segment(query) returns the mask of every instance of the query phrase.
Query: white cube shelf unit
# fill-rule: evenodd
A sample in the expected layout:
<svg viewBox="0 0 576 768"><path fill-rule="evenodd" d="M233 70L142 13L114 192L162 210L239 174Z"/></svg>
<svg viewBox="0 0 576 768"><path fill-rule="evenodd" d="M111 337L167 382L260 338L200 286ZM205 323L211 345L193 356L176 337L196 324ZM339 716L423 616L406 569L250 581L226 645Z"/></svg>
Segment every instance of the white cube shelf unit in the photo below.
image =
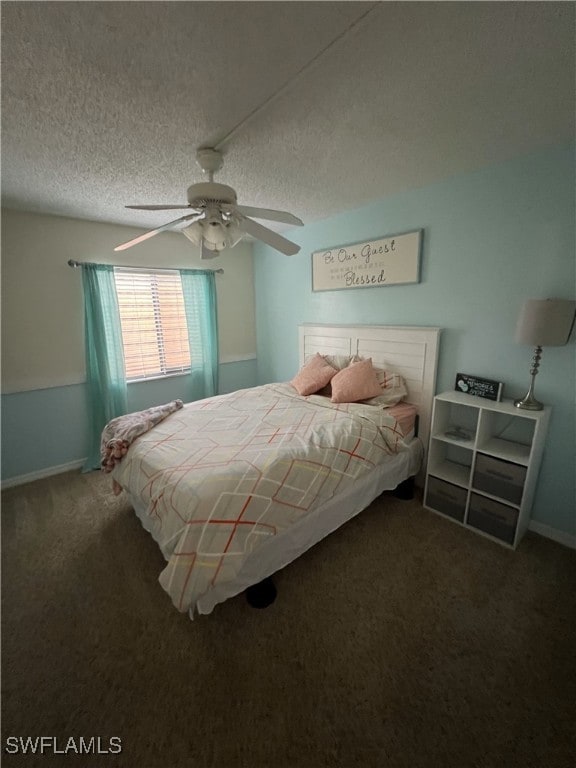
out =
<svg viewBox="0 0 576 768"><path fill-rule="evenodd" d="M509 547L516 548L528 526L538 474L544 449L550 411L549 406L540 411L523 410L515 407L512 401L497 402L458 392L446 392L434 398L424 497L424 506L447 517L476 532Z"/></svg>

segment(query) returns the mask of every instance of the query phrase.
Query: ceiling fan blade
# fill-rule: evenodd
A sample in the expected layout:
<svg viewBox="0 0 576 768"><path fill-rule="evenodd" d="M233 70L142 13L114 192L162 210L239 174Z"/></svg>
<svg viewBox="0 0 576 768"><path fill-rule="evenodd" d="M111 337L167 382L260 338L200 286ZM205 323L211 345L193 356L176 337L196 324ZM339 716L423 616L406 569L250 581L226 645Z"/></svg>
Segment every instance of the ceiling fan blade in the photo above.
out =
<svg viewBox="0 0 576 768"><path fill-rule="evenodd" d="M292 214L286 212L247 206L236 206L237 211L244 215L253 217L259 219L263 219L275 221L282 223L291 224L299 226L303 226L303 222L298 218Z"/></svg>
<svg viewBox="0 0 576 768"><path fill-rule="evenodd" d="M114 252L124 250L142 242L150 238L163 231L174 228L179 223L186 220L199 218L196 213L192 213L161 226L114 248Z"/></svg>
<svg viewBox="0 0 576 768"><path fill-rule="evenodd" d="M300 250L299 246L283 237L279 234L243 215L238 216L239 227L249 234L267 244L271 247L287 255L294 255Z"/></svg>
<svg viewBox="0 0 576 768"><path fill-rule="evenodd" d="M161 210L184 209L188 209L192 207L189 205L182 205L178 204L176 205L126 205L125 208L133 209L138 210Z"/></svg>
<svg viewBox="0 0 576 768"><path fill-rule="evenodd" d="M202 238L201 247L201 259L211 259L216 257L220 255L219 251L214 251L207 248L204 238Z"/></svg>

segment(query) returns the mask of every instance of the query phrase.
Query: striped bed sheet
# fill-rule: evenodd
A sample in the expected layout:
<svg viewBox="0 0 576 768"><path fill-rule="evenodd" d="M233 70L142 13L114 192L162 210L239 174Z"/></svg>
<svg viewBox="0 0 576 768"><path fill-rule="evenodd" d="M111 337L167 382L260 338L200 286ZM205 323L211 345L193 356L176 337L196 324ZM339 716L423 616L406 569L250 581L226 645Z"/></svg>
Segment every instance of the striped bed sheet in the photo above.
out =
<svg viewBox="0 0 576 768"><path fill-rule="evenodd" d="M415 405L409 403L401 402L388 408L387 413L395 419L400 430L405 438L413 437L416 431L416 427L417 409Z"/></svg>

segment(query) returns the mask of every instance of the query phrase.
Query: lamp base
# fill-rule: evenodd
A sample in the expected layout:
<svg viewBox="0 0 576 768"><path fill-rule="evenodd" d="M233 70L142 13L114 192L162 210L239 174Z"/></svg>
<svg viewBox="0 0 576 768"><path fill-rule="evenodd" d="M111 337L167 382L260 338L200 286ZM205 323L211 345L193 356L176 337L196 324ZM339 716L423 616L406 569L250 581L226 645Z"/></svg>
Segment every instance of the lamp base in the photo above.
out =
<svg viewBox="0 0 576 768"><path fill-rule="evenodd" d="M544 405L534 397L535 376L537 375L542 351L542 346L536 346L531 369L530 368L531 380L529 389L526 395L522 399L514 401L515 407L523 409L538 411L543 409Z"/></svg>
<svg viewBox="0 0 576 768"><path fill-rule="evenodd" d="M539 401L535 399L530 391L523 399L514 401L514 405L518 408L538 411L543 409L544 405Z"/></svg>

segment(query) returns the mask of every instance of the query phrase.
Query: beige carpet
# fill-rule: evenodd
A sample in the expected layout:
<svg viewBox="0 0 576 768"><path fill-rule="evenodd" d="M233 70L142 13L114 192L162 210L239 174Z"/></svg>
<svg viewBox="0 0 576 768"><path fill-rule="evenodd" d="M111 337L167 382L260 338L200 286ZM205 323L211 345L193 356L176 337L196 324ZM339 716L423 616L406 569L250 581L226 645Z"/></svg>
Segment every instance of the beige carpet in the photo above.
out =
<svg viewBox="0 0 576 768"><path fill-rule="evenodd" d="M124 500L111 494L107 477L70 473L3 492L3 581L3 766L118 766L146 768L354 768L574 768L576 717L576 553L530 533L515 554L423 509L417 501L403 503L387 495L275 577L279 596L268 610L255 610L240 595L193 622L175 610L156 580L164 560ZM112 735L121 738L121 754L15 756L6 752L7 737L43 735L61 739L100 736L103 749Z"/></svg>

